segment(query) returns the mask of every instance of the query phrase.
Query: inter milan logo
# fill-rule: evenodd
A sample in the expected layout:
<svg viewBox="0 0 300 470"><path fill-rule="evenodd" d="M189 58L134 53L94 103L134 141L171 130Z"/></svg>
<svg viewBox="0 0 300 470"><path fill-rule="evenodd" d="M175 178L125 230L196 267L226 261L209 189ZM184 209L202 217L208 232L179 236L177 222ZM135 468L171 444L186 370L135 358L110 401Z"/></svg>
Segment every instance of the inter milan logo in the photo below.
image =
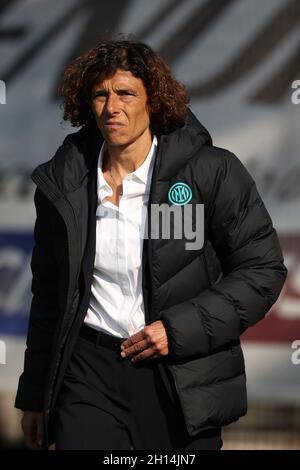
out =
<svg viewBox="0 0 300 470"><path fill-rule="evenodd" d="M171 203L177 205L184 205L188 203L191 199L192 197L192 193L191 189L187 184L183 183L176 183L170 187L168 194L168 198Z"/></svg>

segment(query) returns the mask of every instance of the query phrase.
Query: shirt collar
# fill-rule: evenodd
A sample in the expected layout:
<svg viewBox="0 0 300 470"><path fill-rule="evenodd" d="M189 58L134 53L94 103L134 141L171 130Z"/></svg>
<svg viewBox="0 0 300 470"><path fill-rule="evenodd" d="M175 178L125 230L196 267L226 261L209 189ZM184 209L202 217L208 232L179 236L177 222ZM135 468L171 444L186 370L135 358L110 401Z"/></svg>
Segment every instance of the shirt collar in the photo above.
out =
<svg viewBox="0 0 300 470"><path fill-rule="evenodd" d="M157 144L157 138L155 135L153 138L151 147L147 156L143 163L133 172L131 174L142 181L145 185L147 184L148 174L150 165L153 160L154 156L156 152Z"/></svg>
<svg viewBox="0 0 300 470"><path fill-rule="evenodd" d="M151 147L145 160L133 173L129 173L146 185L147 183L149 170L150 168L151 162L153 162L157 147L158 143L157 138L154 134ZM106 143L104 141L101 147L99 155L98 164L98 185L99 189L105 189L109 196L113 194L113 192L111 188L105 179L102 170L102 164Z"/></svg>
<svg viewBox="0 0 300 470"><path fill-rule="evenodd" d="M104 141L101 147L99 155L98 165L97 169L98 175L98 188L100 189L104 189L107 193L107 195L111 196L113 193L112 189L106 181L103 174L102 169L102 164L104 155L105 147L105 141Z"/></svg>

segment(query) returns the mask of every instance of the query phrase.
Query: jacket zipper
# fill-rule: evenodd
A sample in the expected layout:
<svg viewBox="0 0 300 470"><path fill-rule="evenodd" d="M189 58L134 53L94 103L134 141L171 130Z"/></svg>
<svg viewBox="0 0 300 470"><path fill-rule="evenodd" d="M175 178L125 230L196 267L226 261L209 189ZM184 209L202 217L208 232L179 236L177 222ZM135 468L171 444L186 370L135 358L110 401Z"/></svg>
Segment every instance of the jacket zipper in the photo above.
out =
<svg viewBox="0 0 300 470"><path fill-rule="evenodd" d="M149 262L150 280L150 285L153 286L153 282L152 255L152 245L149 241L150 239L151 241L151 223L150 226L150 238L149 235L149 223L147 229L148 236L148 258ZM170 366L166 365L171 373L177 395L180 397L180 392L178 386L176 377L174 372L171 366ZM156 169L155 174L156 172L158 173L163 142L162 137L160 143L160 144L156 160L155 171ZM152 190L150 193L149 200L149 206L152 202L151 199L152 194ZM153 309L151 309L153 315L154 306L153 304ZM152 189L153 182L152 180L151 191ZM153 292L153 289L151 289L151 292ZM149 314L149 318L150 320L150 316Z"/></svg>
<svg viewBox="0 0 300 470"><path fill-rule="evenodd" d="M163 144L163 136L161 136L159 140L158 152L153 170L152 179L150 189L148 210L152 203L152 192L154 184L153 180L159 172L159 168L162 150ZM150 277L151 293L155 292L152 288L153 284L153 280L152 259L152 255L151 232L151 221L149 218L149 210L147 219L148 223L147 231L148 241L147 247L148 251L148 255L149 267ZM152 317L153 319L154 303L155 302L151 302L151 306L149 314L149 321L152 313ZM150 221L150 233L149 230L149 219ZM150 215L151 213L151 206L150 208Z"/></svg>

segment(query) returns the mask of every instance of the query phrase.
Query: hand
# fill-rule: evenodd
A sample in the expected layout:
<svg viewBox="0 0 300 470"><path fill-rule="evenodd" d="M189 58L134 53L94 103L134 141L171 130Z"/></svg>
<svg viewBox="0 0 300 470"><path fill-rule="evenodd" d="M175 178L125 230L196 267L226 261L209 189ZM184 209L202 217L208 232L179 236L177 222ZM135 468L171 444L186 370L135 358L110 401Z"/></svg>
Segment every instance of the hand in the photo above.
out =
<svg viewBox="0 0 300 470"><path fill-rule="evenodd" d="M169 354L168 340L165 328L162 321L158 320L147 326L124 341L121 346L121 357L132 357L131 362L137 362L143 360L152 360Z"/></svg>
<svg viewBox="0 0 300 470"><path fill-rule="evenodd" d="M41 447L43 443L43 412L24 411L22 421L21 419L21 424L24 435L25 441L26 446L31 449L37 449Z"/></svg>

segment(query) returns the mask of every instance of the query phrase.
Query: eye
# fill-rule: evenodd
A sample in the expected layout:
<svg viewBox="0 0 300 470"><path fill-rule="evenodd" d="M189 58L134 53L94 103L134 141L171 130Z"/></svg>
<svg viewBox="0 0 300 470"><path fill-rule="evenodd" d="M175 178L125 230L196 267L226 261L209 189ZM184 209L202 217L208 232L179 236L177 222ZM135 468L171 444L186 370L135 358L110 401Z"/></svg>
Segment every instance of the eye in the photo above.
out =
<svg viewBox="0 0 300 470"><path fill-rule="evenodd" d="M101 99L106 98L107 94L105 91L99 91L95 93L93 97L94 101L96 99Z"/></svg>
<svg viewBox="0 0 300 470"><path fill-rule="evenodd" d="M120 90L119 89L118 94L122 100L132 100L136 95L136 93L134 91L130 90Z"/></svg>

